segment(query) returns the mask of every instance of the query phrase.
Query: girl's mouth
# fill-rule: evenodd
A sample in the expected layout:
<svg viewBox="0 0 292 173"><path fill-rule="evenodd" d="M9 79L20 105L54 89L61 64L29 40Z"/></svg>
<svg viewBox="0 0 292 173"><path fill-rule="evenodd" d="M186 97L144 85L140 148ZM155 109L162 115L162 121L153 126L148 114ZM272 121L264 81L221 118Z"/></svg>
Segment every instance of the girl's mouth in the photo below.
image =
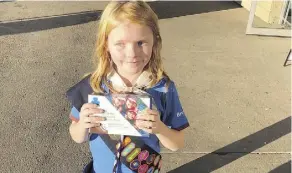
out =
<svg viewBox="0 0 292 173"><path fill-rule="evenodd" d="M129 63L137 63L141 61L128 61L130 62L126 62Z"/></svg>

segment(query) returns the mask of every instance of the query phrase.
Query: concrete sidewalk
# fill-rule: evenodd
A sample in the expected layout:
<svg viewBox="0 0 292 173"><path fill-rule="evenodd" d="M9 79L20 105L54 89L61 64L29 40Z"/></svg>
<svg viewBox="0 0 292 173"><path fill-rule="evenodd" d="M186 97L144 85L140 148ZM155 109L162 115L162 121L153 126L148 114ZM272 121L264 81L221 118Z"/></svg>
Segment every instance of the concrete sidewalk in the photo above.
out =
<svg viewBox="0 0 292 173"><path fill-rule="evenodd" d="M165 68L178 87L181 100L191 125L186 134L186 148L174 153L163 148L164 164L163 172L180 173L206 172L226 173L263 173L270 172L291 173L290 159L291 155L291 92L291 66L283 67L284 61L291 46L289 38L250 36L244 35L249 12L232 2L152 2L151 4L161 18L160 25L163 42L163 56ZM79 173L90 157L88 144L75 144L70 138L68 130L69 124L69 104L64 95L65 91L80 79L83 75L92 69L91 60L94 47L97 24L96 20L107 2L1 2L0 7L0 91L1 113L0 172L44 172L53 173L66 172Z"/></svg>

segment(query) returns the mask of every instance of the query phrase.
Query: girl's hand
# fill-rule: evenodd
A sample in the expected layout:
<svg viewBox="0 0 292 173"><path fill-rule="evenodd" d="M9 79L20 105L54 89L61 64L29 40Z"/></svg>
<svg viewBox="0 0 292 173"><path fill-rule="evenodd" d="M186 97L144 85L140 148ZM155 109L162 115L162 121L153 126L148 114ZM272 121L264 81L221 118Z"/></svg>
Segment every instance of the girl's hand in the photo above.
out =
<svg viewBox="0 0 292 173"><path fill-rule="evenodd" d="M100 117L93 114L99 114L104 112L104 110L100 109L97 104L87 103L81 107L80 114L79 113L80 118L78 122L78 126L82 128L83 129L87 129L95 127L98 127L102 124L100 123L106 119L104 117Z"/></svg>
<svg viewBox="0 0 292 173"><path fill-rule="evenodd" d="M149 133L158 134L162 131L164 127L166 127L164 123L160 120L160 115L158 111L149 109L146 109L146 110L137 115L137 119L135 124L138 128L143 130Z"/></svg>

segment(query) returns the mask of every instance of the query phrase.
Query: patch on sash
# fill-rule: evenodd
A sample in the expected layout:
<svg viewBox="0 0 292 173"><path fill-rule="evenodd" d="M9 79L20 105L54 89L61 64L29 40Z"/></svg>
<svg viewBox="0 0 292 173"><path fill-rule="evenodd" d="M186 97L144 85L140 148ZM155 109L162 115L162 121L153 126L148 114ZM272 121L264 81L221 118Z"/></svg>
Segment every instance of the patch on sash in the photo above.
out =
<svg viewBox="0 0 292 173"><path fill-rule="evenodd" d="M146 171L147 171L149 166L146 164L141 165L138 169L138 173L146 173Z"/></svg>
<svg viewBox="0 0 292 173"><path fill-rule="evenodd" d="M156 157L153 164L155 165L153 166L156 166L160 160L160 155L156 156Z"/></svg>
<svg viewBox="0 0 292 173"><path fill-rule="evenodd" d="M127 157L127 159L126 157L127 162L131 162L141 151L141 148L135 148Z"/></svg>
<svg viewBox="0 0 292 173"><path fill-rule="evenodd" d="M138 159L140 161L146 160L149 155L149 152L146 150L144 150L139 154Z"/></svg>
<svg viewBox="0 0 292 173"><path fill-rule="evenodd" d="M155 154L151 154L151 156L150 154L146 160L146 163L150 165L154 160L155 158Z"/></svg>
<svg viewBox="0 0 292 173"><path fill-rule="evenodd" d="M141 164L139 160L135 159L137 160L133 160L130 164L130 169L133 170L137 170L140 165Z"/></svg>
<svg viewBox="0 0 292 173"><path fill-rule="evenodd" d="M131 141L132 140L128 137L126 137L123 142L123 145L124 147L128 145Z"/></svg>
<svg viewBox="0 0 292 173"><path fill-rule="evenodd" d="M153 166L149 168L147 172L148 173L153 173L154 171L154 167Z"/></svg>
<svg viewBox="0 0 292 173"><path fill-rule="evenodd" d="M162 158L161 155L154 150L150 147L136 138L127 136L122 143L123 149L122 147L121 156L121 162L134 172L137 173L150 173L159 172L161 167L161 162Z"/></svg>
<svg viewBox="0 0 292 173"><path fill-rule="evenodd" d="M135 148L135 144L134 143L130 143L130 144L126 146L123 150L121 154L124 158L126 156L131 152L133 152L131 151Z"/></svg>

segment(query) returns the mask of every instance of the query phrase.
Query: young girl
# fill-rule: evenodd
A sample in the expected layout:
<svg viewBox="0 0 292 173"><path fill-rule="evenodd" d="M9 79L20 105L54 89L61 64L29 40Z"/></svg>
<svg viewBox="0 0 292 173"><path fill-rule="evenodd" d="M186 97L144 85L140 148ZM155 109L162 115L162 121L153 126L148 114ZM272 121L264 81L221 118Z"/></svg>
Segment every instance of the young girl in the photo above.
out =
<svg viewBox="0 0 292 173"><path fill-rule="evenodd" d="M160 54L162 43L158 26L158 18L146 2L136 1L124 2L110 2L105 9L101 17L99 25L96 52L97 65L95 71L68 90L67 95L72 104L72 108L70 116L72 120L70 127L70 134L73 140L78 143L82 143L88 140L93 159L93 168L86 172L109 173L116 172L120 173L145 172L159 172L161 165L160 147L159 142L165 147L173 151L176 151L184 146L184 129L189 126L187 119L183 112L175 85L166 74L162 66L162 59ZM113 139L100 128L101 123L107 119L95 115L104 112L95 104L88 103L88 94L97 93L120 93L122 92L146 92L152 96L154 106L158 109L149 109L141 116L137 115L136 126L141 129L150 134L149 137L126 137L122 136L120 143ZM113 147L117 143L117 148ZM127 142L123 141L125 138Z"/></svg>

